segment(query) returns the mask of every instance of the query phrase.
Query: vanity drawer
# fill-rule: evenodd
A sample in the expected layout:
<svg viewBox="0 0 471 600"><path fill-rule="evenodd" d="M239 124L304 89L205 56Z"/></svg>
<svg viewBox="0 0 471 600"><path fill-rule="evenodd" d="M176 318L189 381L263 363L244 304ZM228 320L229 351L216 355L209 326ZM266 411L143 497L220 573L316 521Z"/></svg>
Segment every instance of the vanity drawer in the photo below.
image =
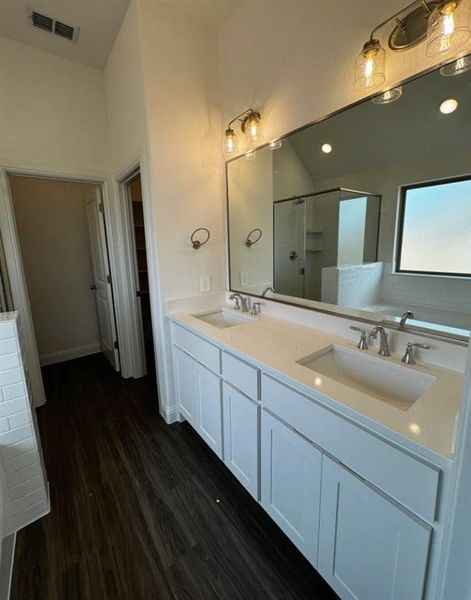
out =
<svg viewBox="0 0 471 600"><path fill-rule="evenodd" d="M216 373L221 373L220 360L220 349L216 346L208 342L197 335L174 323L172 325L172 333L173 343L178 346L192 356L198 361Z"/></svg>
<svg viewBox="0 0 471 600"><path fill-rule="evenodd" d="M222 355L222 371L224 379L231 383L235 387L249 397L255 400L259 400L259 370L223 350Z"/></svg>
<svg viewBox="0 0 471 600"><path fill-rule="evenodd" d="M334 457L361 477L377 487L432 525L435 519L439 477L439 470L345 419L291 388L268 376L262 375L262 405L285 421L307 438Z"/></svg>

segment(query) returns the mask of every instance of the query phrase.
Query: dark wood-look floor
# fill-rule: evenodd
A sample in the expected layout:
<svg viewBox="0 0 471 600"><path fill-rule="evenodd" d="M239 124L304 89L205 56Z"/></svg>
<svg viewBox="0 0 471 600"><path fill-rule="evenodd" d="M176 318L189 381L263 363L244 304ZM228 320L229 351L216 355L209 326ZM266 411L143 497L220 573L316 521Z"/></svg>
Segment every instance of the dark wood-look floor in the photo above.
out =
<svg viewBox="0 0 471 600"><path fill-rule="evenodd" d="M52 513L22 530L18 535L12 589L12 600L151 600L156 599L201 600L334 599L335 595L259 506L245 491L187 424L166 425L158 414L152 388L145 380L123 380L111 370L101 354L44 368L48 404L39 410L39 421L52 498Z"/></svg>

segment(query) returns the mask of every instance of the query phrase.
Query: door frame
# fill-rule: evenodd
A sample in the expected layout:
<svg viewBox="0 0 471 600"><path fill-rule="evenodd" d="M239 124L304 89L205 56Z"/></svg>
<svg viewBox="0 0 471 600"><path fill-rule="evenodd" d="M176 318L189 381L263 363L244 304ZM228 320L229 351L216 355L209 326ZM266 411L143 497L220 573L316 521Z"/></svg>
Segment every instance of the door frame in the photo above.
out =
<svg viewBox="0 0 471 600"><path fill-rule="evenodd" d="M51 179L92 184L100 187L102 194L105 221L109 226L107 230L109 259L114 292L116 322L118 339L121 343L120 353L121 373L123 377L134 377L132 351L126 342L129 337L126 296L122 291L127 282L122 280L122 274L127 274L119 251L121 218L119 202L116 201L115 179L108 174L85 174L78 171L60 172L50 169L39 169L17 166L0 166L0 228L14 306L21 316L21 326L23 330L23 345L29 373L34 406L42 406L46 400L26 280L24 270L9 181L9 176L15 176Z"/></svg>
<svg viewBox="0 0 471 600"><path fill-rule="evenodd" d="M120 206L123 252L123 267L121 276L127 282L123 287L127 298L128 312L127 316L129 328L128 344L130 351L134 377L141 377L147 374L146 362L142 331L142 320L137 292L138 285L135 260L135 248L130 209L130 198L128 184L138 173L141 178L141 188L142 186L141 161L138 156L116 175L117 197ZM144 227L146 242L146 256L148 251L147 240L147 234L148 228L144 214ZM142 192L143 198L144 207L144 192Z"/></svg>

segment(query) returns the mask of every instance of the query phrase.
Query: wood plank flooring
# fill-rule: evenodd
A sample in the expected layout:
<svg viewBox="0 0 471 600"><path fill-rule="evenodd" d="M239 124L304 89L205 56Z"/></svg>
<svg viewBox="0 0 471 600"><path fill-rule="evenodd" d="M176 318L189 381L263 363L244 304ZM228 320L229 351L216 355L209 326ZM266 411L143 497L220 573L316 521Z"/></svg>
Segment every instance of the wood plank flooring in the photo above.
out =
<svg viewBox="0 0 471 600"><path fill-rule="evenodd" d="M44 374L48 403L39 412L39 423L51 491L52 513L18 533L11 600L292 600L296 599L331 600L338 598L271 520L187 424L166 425L158 414L154 389L144 380L122 380L108 365L100 354L44 368Z"/></svg>

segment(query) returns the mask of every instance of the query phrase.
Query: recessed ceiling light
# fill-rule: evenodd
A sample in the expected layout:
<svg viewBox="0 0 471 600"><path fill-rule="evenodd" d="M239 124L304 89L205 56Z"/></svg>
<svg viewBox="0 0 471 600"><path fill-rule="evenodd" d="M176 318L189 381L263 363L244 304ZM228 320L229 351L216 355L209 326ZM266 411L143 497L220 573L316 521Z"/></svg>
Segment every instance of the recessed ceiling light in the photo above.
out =
<svg viewBox="0 0 471 600"><path fill-rule="evenodd" d="M327 154L331 152L333 148L332 148L331 144L327 143L323 143L321 147L322 152Z"/></svg>
<svg viewBox="0 0 471 600"><path fill-rule="evenodd" d="M439 109L441 113L447 115L452 113L456 110L458 106L458 102L454 99L447 99L441 103Z"/></svg>

